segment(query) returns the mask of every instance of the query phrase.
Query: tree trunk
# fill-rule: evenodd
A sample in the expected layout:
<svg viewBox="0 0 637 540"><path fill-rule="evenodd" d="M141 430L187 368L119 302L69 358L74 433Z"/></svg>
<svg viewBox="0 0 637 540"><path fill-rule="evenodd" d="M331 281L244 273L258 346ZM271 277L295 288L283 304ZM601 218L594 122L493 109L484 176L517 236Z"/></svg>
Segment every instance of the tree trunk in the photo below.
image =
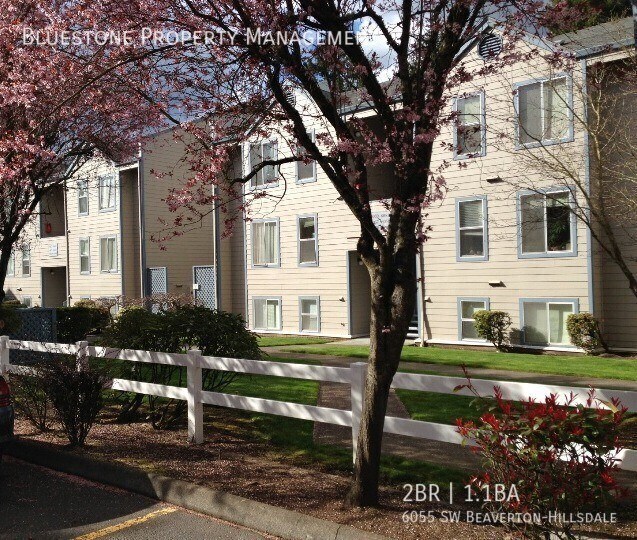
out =
<svg viewBox="0 0 637 540"><path fill-rule="evenodd" d="M7 246L3 244L0 248L0 303L4 302L6 296L5 289L5 284L9 261L11 256L12 247L11 245Z"/></svg>
<svg viewBox="0 0 637 540"><path fill-rule="evenodd" d="M372 278L372 298L370 332L370 350L368 370L363 397L363 408L358 439L353 483L346 501L353 506L377 506L379 501L378 490L382 442L385 416L391 383L398 367L409 324L415 309L416 278L408 265L406 269L384 269L387 280L377 276ZM394 282L397 273L406 279L402 283L388 287L387 281Z"/></svg>

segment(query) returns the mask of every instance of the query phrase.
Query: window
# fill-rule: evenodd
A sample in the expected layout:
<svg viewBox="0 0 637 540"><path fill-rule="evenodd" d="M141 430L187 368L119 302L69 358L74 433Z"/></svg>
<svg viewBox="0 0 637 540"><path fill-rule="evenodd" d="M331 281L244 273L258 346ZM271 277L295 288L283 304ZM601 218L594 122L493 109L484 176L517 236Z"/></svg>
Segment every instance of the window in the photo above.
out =
<svg viewBox="0 0 637 540"><path fill-rule="evenodd" d="M21 301L22 305L26 307L27 308L31 308L32 306L32 297L28 296L23 296Z"/></svg>
<svg viewBox="0 0 637 540"><path fill-rule="evenodd" d="M113 210L116 206L116 179L114 175L100 176L98 180L99 188L99 210Z"/></svg>
<svg viewBox="0 0 637 540"><path fill-rule="evenodd" d="M9 258L7 269L7 276L15 276L15 253L12 251Z"/></svg>
<svg viewBox="0 0 637 540"><path fill-rule="evenodd" d="M518 139L519 144L524 145L568 141L571 135L570 94L569 82L566 77L558 77L558 78L521 85L517 87Z"/></svg>
<svg viewBox="0 0 637 540"><path fill-rule="evenodd" d="M485 143L486 136L484 108L484 93L478 94L457 99L455 103L455 109L457 113L457 117L454 135L455 145L455 158L481 156L486 154Z"/></svg>
<svg viewBox="0 0 637 540"><path fill-rule="evenodd" d="M79 240L80 274L90 274L90 238L83 238Z"/></svg>
<svg viewBox="0 0 637 540"><path fill-rule="evenodd" d="M263 161L274 160L278 158L277 141L264 141L249 144L249 162L251 171L258 167ZM250 181L250 187L254 188L261 187L266 187L270 185L276 185L278 181L277 174L277 167L273 165L267 165L260 169Z"/></svg>
<svg viewBox="0 0 637 540"><path fill-rule="evenodd" d="M253 298L254 320L254 330L281 330L281 298Z"/></svg>
<svg viewBox="0 0 637 540"><path fill-rule="evenodd" d="M566 322L569 315L578 312L577 300L569 299L522 299L521 304L521 314L524 343L531 345L571 345L566 327Z"/></svg>
<svg viewBox="0 0 637 540"><path fill-rule="evenodd" d="M315 214L311 216L301 216L297 218L298 226L298 239L299 245L298 249L299 257L299 265L308 266L314 266L318 265L318 253L317 230L317 218Z"/></svg>
<svg viewBox="0 0 637 540"><path fill-rule="evenodd" d="M256 221L252 223L252 256L253 266L275 266L279 265L279 224L278 220L263 220L261 221Z"/></svg>
<svg viewBox="0 0 637 540"><path fill-rule="evenodd" d="M574 217L571 211L571 192L567 191L554 191L543 193L520 194L520 257L547 256L555 256L575 254L576 228Z"/></svg>
<svg viewBox="0 0 637 540"><path fill-rule="evenodd" d="M78 211L79 215L88 215L89 213L88 183L88 180L82 180L78 182Z"/></svg>
<svg viewBox="0 0 637 540"><path fill-rule="evenodd" d="M300 297L299 300L300 332L320 332L320 302L318 297Z"/></svg>
<svg viewBox="0 0 637 540"><path fill-rule="evenodd" d="M457 200L456 214L457 230L457 256L458 260L469 261L484 261L488 259L487 207L487 198L486 197L476 197Z"/></svg>
<svg viewBox="0 0 637 540"><path fill-rule="evenodd" d="M117 241L116 236L106 237L100 238L100 270L104 273L116 273L118 270L118 264Z"/></svg>
<svg viewBox="0 0 637 540"><path fill-rule="evenodd" d="M296 166L297 180L298 183L310 183L316 181L316 163L313 159L307 163L300 161L296 162ZM311 138L312 142L315 142L315 133L313 130L309 133ZM299 151L299 153L303 151L302 147Z"/></svg>
<svg viewBox="0 0 637 540"><path fill-rule="evenodd" d="M31 257L30 246L24 246L22 249L22 275L26 277L31 275Z"/></svg>
<svg viewBox="0 0 637 540"><path fill-rule="evenodd" d="M459 329L459 339L464 340L483 341L483 339L478 336L475 326L474 313L480 310L489 310L489 299L483 298L459 298L458 303Z"/></svg>

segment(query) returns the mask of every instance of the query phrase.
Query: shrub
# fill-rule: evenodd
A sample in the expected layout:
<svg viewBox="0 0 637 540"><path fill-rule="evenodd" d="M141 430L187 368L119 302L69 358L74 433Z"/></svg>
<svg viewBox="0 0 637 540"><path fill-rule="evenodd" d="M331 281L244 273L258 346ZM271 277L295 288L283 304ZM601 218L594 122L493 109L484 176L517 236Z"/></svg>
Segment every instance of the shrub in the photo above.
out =
<svg viewBox="0 0 637 540"><path fill-rule="evenodd" d="M152 312L138 306L132 306L122 309L118 316L104 332L101 343L109 347L179 353L185 353L191 349L200 349L204 355L254 359L262 357L255 334L245 328L245 322L240 316L191 304L169 303L156 305L157 312ZM171 427L182 416L186 405L184 401L167 400L153 396L136 395L131 399L126 400L120 413L120 421L126 421L136 413L145 399L149 405L150 413L149 419L154 427L160 429ZM186 367L155 364L126 364L124 377L159 384L183 386L186 382ZM222 391L237 375L231 372L212 370L203 370L203 390L208 391Z"/></svg>
<svg viewBox="0 0 637 540"><path fill-rule="evenodd" d="M0 306L0 335L7 335L16 333L20 328L22 324L22 320L20 316L16 311L16 307L20 307L20 303L16 304L13 300L8 302L3 302Z"/></svg>
<svg viewBox="0 0 637 540"><path fill-rule="evenodd" d="M42 363L37 370L37 376L43 378L42 384L45 392L68 439L71 446L83 446L88 435L103 405L102 391L109 387L109 378L100 370L86 366L78 370L75 357L57 357L52 360Z"/></svg>
<svg viewBox="0 0 637 540"><path fill-rule="evenodd" d="M511 325L511 319L508 313L503 311L496 311L480 310L474 313L475 324L476 330L479 336L493 343L498 350L505 350L509 342L508 331Z"/></svg>
<svg viewBox="0 0 637 540"><path fill-rule="evenodd" d="M572 344L586 351L587 354L593 354L600 349L607 350L607 347L601 335L599 324L593 315L589 313L570 314L567 319L567 330Z"/></svg>
<svg viewBox="0 0 637 540"><path fill-rule="evenodd" d="M98 332L107 326L110 321L110 317L108 311L103 308L99 307L94 303L92 305L86 301L82 304L77 304L72 307L60 308L57 309L57 325L58 341L64 343L73 343L84 339L89 334Z"/></svg>
<svg viewBox="0 0 637 540"><path fill-rule="evenodd" d="M12 375L12 387L15 407L21 417L25 418L30 423L39 431L48 431L50 422L50 403L47 396L45 387L46 379L38 373L39 366L33 366L33 374L28 375L24 374L16 374Z"/></svg>
<svg viewBox="0 0 637 540"><path fill-rule="evenodd" d="M617 496L623 493L614 479L616 450L626 410L617 403L607 404L611 409L602 408L591 389L586 406L574 404L573 395L561 405L555 395L548 396L544 402L530 401L513 403L503 400L500 390L496 388L495 401L490 404L477 423L458 421L459 431L466 438L473 439L484 461L484 473L472 479L473 488L477 496L485 500L482 496L488 488L492 496L494 485L504 485L506 496L501 500L492 499L484 504L488 510L500 512L527 513L539 517L531 523L507 522L507 526L520 532L527 538L548 538L551 532L556 532L559 538L575 538L572 530L573 522L549 520L550 513L567 516L586 511L600 512Z"/></svg>

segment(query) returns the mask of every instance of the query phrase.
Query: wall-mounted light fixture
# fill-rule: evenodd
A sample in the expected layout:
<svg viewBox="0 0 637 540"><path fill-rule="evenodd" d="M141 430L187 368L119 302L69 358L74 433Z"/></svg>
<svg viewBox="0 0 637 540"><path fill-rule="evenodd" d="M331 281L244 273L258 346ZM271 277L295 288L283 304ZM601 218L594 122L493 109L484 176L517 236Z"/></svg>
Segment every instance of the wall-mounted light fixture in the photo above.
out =
<svg viewBox="0 0 637 540"><path fill-rule="evenodd" d="M489 286L492 287L505 287L505 285L503 281L499 280L492 280L494 281L489 281Z"/></svg>

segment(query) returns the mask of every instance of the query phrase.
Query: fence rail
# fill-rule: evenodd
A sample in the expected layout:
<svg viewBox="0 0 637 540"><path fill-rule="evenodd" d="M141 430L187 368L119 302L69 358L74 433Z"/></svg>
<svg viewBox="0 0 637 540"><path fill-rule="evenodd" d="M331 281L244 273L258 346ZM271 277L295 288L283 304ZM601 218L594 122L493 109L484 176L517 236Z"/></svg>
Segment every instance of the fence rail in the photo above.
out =
<svg viewBox="0 0 637 540"><path fill-rule="evenodd" d="M195 443L203 443L203 404L212 405L296 418L351 427L354 456L362 412L364 384L367 370L367 363L357 362L347 367L334 367L204 356L196 349L184 354L177 354L90 346L86 341L73 344L46 343L12 340L3 335L0 339L0 373L22 371L22 367L10 363L9 350L17 350L56 354L76 355L79 369L91 357L96 358L180 366L187 369L187 387L179 387L117 378L112 380L112 389L187 401L188 408L188 438ZM211 369L241 373L349 384L351 389L351 410L338 409L206 391L202 387L202 369ZM565 400L574 396L572 403L586 405L590 388L546 385L531 383L477 379L472 381L474 387L482 396L494 396L494 386L499 386L505 399L518 401L530 398L541 400L552 393L563 396ZM384 432L461 445L463 440L455 426L387 416L385 420ZM397 373L392 384L392 388L449 394L472 395L469 389L453 390L458 386L466 383L466 378L406 373ZM632 412L637 412L637 391L596 389L597 406L605 407L604 403L616 398ZM637 472L637 450L621 449L617 457L619 468Z"/></svg>

